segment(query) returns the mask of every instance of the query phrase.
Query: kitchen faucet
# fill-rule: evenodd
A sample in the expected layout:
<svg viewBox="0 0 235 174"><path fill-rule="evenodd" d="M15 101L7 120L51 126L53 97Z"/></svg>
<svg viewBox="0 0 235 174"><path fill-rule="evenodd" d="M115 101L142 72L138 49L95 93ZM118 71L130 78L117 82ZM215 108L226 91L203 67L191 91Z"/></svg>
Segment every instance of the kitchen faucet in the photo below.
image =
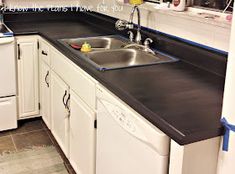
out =
<svg viewBox="0 0 235 174"><path fill-rule="evenodd" d="M144 41L144 45L142 45L141 27L141 18L140 11L138 6L134 6L130 15L130 18L129 22L125 20L118 20L115 25L116 29L121 31L127 29L133 29L134 27L133 19L134 17L135 11L137 12L138 22L137 27L137 31L135 39L134 40L134 35L132 31L128 31L130 43L131 42L135 41L135 43L132 43L125 46L124 48L137 48L150 53L155 54L155 52L154 51L150 49L149 44L153 42L153 40L149 38L148 38Z"/></svg>
<svg viewBox="0 0 235 174"><path fill-rule="evenodd" d="M138 7L139 6L134 6L130 15L130 19L129 22L125 20L118 20L115 25L118 30L133 29L134 27L133 19L134 17L135 11L137 11L138 23L137 29L137 33L136 36L135 41L137 44L141 44L141 38L142 40L141 33L141 25L140 21L141 21L140 11Z"/></svg>
<svg viewBox="0 0 235 174"><path fill-rule="evenodd" d="M141 44L141 41L142 39L140 31L141 31L141 25L140 21L141 21L140 11L138 7L139 6L134 6L134 7L131 13L130 18L130 22L133 26L134 25L133 22L134 15L135 11L137 12L138 22L137 28L137 32L136 36L135 41L137 44Z"/></svg>

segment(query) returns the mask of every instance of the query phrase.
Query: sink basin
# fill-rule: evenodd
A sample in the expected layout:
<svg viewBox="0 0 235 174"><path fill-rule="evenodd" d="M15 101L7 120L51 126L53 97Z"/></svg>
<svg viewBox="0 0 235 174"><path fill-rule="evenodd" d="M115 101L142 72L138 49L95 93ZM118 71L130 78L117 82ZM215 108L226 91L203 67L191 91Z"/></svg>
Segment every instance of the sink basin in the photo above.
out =
<svg viewBox="0 0 235 174"><path fill-rule="evenodd" d="M102 36L94 37L78 38L62 39L58 40L64 45L67 47L71 47L69 48L74 49L69 45L74 44L81 46L86 42L90 44L92 48L92 51L108 50L111 49L118 49L123 48L126 44L127 46L128 40L118 36L113 35L111 36ZM76 51L78 51L77 49Z"/></svg>
<svg viewBox="0 0 235 174"><path fill-rule="evenodd" d="M111 50L103 51L91 52L86 54L87 58L87 62L88 61L92 64L99 70L103 71L107 70L123 68L140 66L157 64L160 63L164 63L176 61L176 59L171 58L164 56L160 54L153 55L153 54L138 50L134 49L120 49L116 50Z"/></svg>
<svg viewBox="0 0 235 174"><path fill-rule="evenodd" d="M92 37L80 38L60 39L59 42L72 51L80 57L91 64L96 67L97 70L104 71L108 70L124 68L150 65L162 63L172 62L176 61L176 59L156 53L156 55L146 52L143 50L132 48L123 48L130 43L127 39L114 35L110 36L104 36ZM92 51L88 53L84 53L80 52L79 46L86 42L92 46ZM75 49L71 47L71 44L76 45Z"/></svg>

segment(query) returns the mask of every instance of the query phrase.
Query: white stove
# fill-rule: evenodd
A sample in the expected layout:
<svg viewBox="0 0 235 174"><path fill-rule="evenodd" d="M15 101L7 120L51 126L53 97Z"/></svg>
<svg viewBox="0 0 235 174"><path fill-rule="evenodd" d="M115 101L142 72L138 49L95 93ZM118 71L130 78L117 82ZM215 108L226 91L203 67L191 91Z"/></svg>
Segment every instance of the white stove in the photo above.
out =
<svg viewBox="0 0 235 174"><path fill-rule="evenodd" d="M4 24L0 23L0 131L11 129L13 129L17 127L17 116L16 97L16 67L15 46L15 40L13 34Z"/></svg>

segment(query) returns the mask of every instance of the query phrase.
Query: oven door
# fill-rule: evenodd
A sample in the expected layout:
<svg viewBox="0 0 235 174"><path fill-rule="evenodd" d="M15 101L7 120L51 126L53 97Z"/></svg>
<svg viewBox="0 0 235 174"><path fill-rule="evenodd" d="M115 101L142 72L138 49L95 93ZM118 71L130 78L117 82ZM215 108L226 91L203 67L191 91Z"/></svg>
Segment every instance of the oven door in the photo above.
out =
<svg viewBox="0 0 235 174"><path fill-rule="evenodd" d="M4 38L0 38L0 98L8 96L12 96L16 95L16 65L15 48L14 37L2 37Z"/></svg>

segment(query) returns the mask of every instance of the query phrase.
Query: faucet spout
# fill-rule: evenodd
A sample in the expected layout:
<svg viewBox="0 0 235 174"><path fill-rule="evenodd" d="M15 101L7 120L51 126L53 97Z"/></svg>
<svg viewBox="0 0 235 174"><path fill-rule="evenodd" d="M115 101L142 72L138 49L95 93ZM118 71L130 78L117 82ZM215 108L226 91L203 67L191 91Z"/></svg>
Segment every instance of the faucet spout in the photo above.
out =
<svg viewBox="0 0 235 174"><path fill-rule="evenodd" d="M135 39L136 43L141 44L141 39L142 41L140 30L141 32L141 22L140 24L141 18L140 11L138 6L134 6L130 16L130 23L133 24L133 23L134 18L133 20L135 12L136 10L138 19L137 31L136 38Z"/></svg>

